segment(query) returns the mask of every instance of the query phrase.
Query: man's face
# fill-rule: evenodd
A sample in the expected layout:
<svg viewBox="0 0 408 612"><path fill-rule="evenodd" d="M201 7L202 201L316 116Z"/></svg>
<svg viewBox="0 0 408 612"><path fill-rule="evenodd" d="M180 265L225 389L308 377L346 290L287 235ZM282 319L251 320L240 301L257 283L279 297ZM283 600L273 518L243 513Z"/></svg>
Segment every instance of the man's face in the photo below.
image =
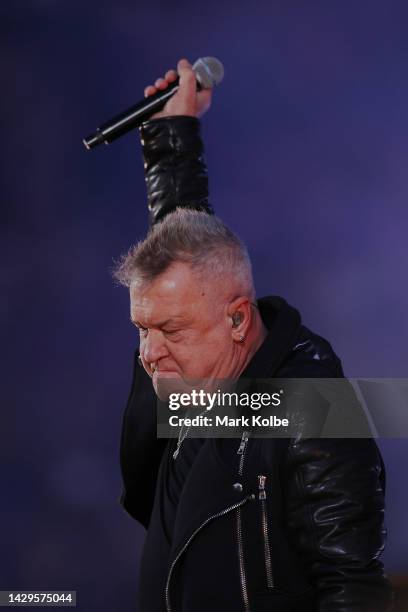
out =
<svg viewBox="0 0 408 612"><path fill-rule="evenodd" d="M225 286L217 288L214 283L204 283L191 270L189 265L176 262L150 284L136 281L130 286L131 318L140 331L140 354L144 368L151 377L155 391L161 398L160 385L165 386L167 381L175 382L228 378L233 360L233 341L231 335L231 321L227 314Z"/></svg>

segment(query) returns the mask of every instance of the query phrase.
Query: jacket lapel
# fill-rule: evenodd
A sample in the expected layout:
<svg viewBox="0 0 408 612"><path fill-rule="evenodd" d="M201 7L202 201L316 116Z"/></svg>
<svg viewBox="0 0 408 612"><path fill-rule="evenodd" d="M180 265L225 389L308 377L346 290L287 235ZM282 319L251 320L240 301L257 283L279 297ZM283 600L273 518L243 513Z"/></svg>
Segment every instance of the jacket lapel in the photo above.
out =
<svg viewBox="0 0 408 612"><path fill-rule="evenodd" d="M249 493L249 490L238 491L233 485L240 479L236 473L221 462L215 451L215 446L209 438L202 446L186 480L179 502L173 540L171 558L175 557L195 531L221 512L244 500ZM230 441L238 450L239 442L238 438Z"/></svg>

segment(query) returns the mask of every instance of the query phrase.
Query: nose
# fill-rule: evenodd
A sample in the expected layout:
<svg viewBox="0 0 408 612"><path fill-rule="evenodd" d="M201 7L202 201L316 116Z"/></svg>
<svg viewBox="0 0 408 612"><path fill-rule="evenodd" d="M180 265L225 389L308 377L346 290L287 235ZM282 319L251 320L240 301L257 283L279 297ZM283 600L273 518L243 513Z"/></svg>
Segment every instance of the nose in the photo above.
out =
<svg viewBox="0 0 408 612"><path fill-rule="evenodd" d="M164 337L162 332L158 330L150 329L147 335L142 341L140 347L140 353L144 361L150 365L154 364L157 368L157 364L160 359L166 357L168 354Z"/></svg>

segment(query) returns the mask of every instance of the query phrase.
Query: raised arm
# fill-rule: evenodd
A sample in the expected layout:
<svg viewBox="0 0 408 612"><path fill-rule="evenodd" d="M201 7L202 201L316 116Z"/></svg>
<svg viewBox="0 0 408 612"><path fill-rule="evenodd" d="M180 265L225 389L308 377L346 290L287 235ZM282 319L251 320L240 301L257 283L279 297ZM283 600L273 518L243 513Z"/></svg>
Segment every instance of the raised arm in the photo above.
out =
<svg viewBox="0 0 408 612"><path fill-rule="evenodd" d="M177 67L180 78L180 87L161 112L155 115L140 128L142 143L150 220L153 225L178 206L190 207L212 213L212 209L208 202L208 183L206 166L204 161L199 118L210 107L212 91L207 89L197 92L195 75L188 60L180 60ZM123 483L122 505L131 516L147 527L149 523L159 466L166 444L166 439L157 439L156 424L156 399L150 379L138 362L138 349L135 355L132 385L123 419L120 453L120 459ZM163 79L158 79L155 84L145 89L145 96L154 94L158 89L164 89L178 77L174 70L169 70Z"/></svg>
<svg viewBox="0 0 408 612"><path fill-rule="evenodd" d="M177 71L169 70L164 77L156 80L155 84L145 88L145 96L155 94L159 89L163 90L179 76L180 80L179 89L169 100L163 110L155 115L140 128L143 153L148 203L151 224L155 223L179 206L203 210L211 214L213 211L208 199L208 183L207 170L203 155L204 151L200 133L200 117L209 109L213 90L205 89L197 92L195 75L189 62L183 59L178 62Z"/></svg>

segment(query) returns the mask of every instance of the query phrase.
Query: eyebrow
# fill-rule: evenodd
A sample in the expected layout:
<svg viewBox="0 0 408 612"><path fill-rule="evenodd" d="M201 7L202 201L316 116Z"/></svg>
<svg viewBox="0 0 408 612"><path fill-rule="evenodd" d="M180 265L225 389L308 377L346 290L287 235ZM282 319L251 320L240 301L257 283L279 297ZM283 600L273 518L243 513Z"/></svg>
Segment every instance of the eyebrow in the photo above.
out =
<svg viewBox="0 0 408 612"><path fill-rule="evenodd" d="M158 322L154 327L164 327L170 323L174 322L179 323L174 320L181 317L177 317L169 318L167 319L162 322ZM137 320L135 320L130 317L130 320L133 325L139 328L140 327L145 327Z"/></svg>

